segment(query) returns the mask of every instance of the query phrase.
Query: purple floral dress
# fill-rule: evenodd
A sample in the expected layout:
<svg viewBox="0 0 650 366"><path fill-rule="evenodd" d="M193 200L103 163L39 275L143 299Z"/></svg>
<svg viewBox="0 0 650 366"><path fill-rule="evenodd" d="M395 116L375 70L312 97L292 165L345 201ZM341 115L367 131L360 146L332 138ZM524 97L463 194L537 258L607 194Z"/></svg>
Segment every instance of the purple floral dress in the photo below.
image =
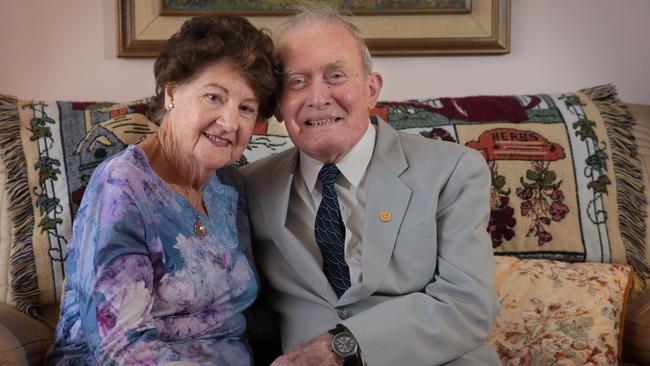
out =
<svg viewBox="0 0 650 366"><path fill-rule="evenodd" d="M202 241L194 235L195 210L182 196L168 189L153 171L141 149L133 144L125 150L100 165L93 174L74 222L72 239L68 245L67 274L60 320L57 326L55 345L47 360L47 365L154 365L171 361L189 361L204 365L251 365L251 356L243 336L246 324L242 311L252 304L258 292L257 280L251 266L249 230L239 175L234 167L221 169L204 188L204 198L209 217L200 217L209 232Z"/></svg>

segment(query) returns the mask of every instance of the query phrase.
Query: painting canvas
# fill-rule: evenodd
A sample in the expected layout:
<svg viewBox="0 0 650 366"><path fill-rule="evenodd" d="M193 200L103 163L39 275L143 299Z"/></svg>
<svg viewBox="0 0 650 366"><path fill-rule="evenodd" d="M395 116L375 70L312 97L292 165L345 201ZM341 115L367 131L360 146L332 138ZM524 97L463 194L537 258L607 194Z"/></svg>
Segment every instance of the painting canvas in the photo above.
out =
<svg viewBox="0 0 650 366"><path fill-rule="evenodd" d="M467 13L471 11L471 0L321 0L317 1L339 9L351 12L353 14L377 14L398 13L402 14L433 13ZM214 11L223 11L246 15L274 15L291 13L291 8L299 1L295 0L249 0L243 1L221 0L161 0L163 14L196 14Z"/></svg>

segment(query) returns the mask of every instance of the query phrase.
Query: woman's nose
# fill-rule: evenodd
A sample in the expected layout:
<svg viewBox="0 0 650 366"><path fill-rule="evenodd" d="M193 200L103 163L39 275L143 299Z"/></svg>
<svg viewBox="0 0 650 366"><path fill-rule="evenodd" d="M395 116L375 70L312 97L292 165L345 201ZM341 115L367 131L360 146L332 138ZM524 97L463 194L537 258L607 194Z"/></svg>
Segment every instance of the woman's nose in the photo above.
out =
<svg viewBox="0 0 650 366"><path fill-rule="evenodd" d="M239 124L239 106L234 103L227 103L224 108L221 116L217 120L217 125L221 126L226 132L233 132L237 131Z"/></svg>

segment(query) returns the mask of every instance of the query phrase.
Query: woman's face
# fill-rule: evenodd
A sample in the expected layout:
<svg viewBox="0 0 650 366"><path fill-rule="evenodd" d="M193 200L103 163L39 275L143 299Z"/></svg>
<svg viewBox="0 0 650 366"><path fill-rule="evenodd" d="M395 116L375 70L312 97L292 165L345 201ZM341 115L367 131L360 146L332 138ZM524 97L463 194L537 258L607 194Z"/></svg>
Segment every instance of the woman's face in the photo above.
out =
<svg viewBox="0 0 650 366"><path fill-rule="evenodd" d="M169 128L176 153L196 164L199 169L214 171L237 160L247 146L258 116L259 102L252 90L234 65L223 60L210 65L193 79L182 84L166 87L165 107L173 100L174 108L168 111L165 118Z"/></svg>

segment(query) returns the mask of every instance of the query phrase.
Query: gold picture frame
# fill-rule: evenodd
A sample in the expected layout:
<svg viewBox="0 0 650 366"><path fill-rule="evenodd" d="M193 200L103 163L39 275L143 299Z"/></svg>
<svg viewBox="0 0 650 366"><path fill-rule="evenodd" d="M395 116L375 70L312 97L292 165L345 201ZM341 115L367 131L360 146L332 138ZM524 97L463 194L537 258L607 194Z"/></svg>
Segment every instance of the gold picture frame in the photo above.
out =
<svg viewBox="0 0 650 366"><path fill-rule="evenodd" d="M407 56L505 54L510 52L510 0L472 0L470 12L462 14L454 13L438 13L422 15L403 14L379 15L359 15L351 19L361 30L366 37L367 44L373 56ZM161 4L159 0L117 0L117 19L118 57L156 57L163 42L173 34L189 16L183 15L161 15ZM273 29L287 16L247 16L249 20L258 27Z"/></svg>

